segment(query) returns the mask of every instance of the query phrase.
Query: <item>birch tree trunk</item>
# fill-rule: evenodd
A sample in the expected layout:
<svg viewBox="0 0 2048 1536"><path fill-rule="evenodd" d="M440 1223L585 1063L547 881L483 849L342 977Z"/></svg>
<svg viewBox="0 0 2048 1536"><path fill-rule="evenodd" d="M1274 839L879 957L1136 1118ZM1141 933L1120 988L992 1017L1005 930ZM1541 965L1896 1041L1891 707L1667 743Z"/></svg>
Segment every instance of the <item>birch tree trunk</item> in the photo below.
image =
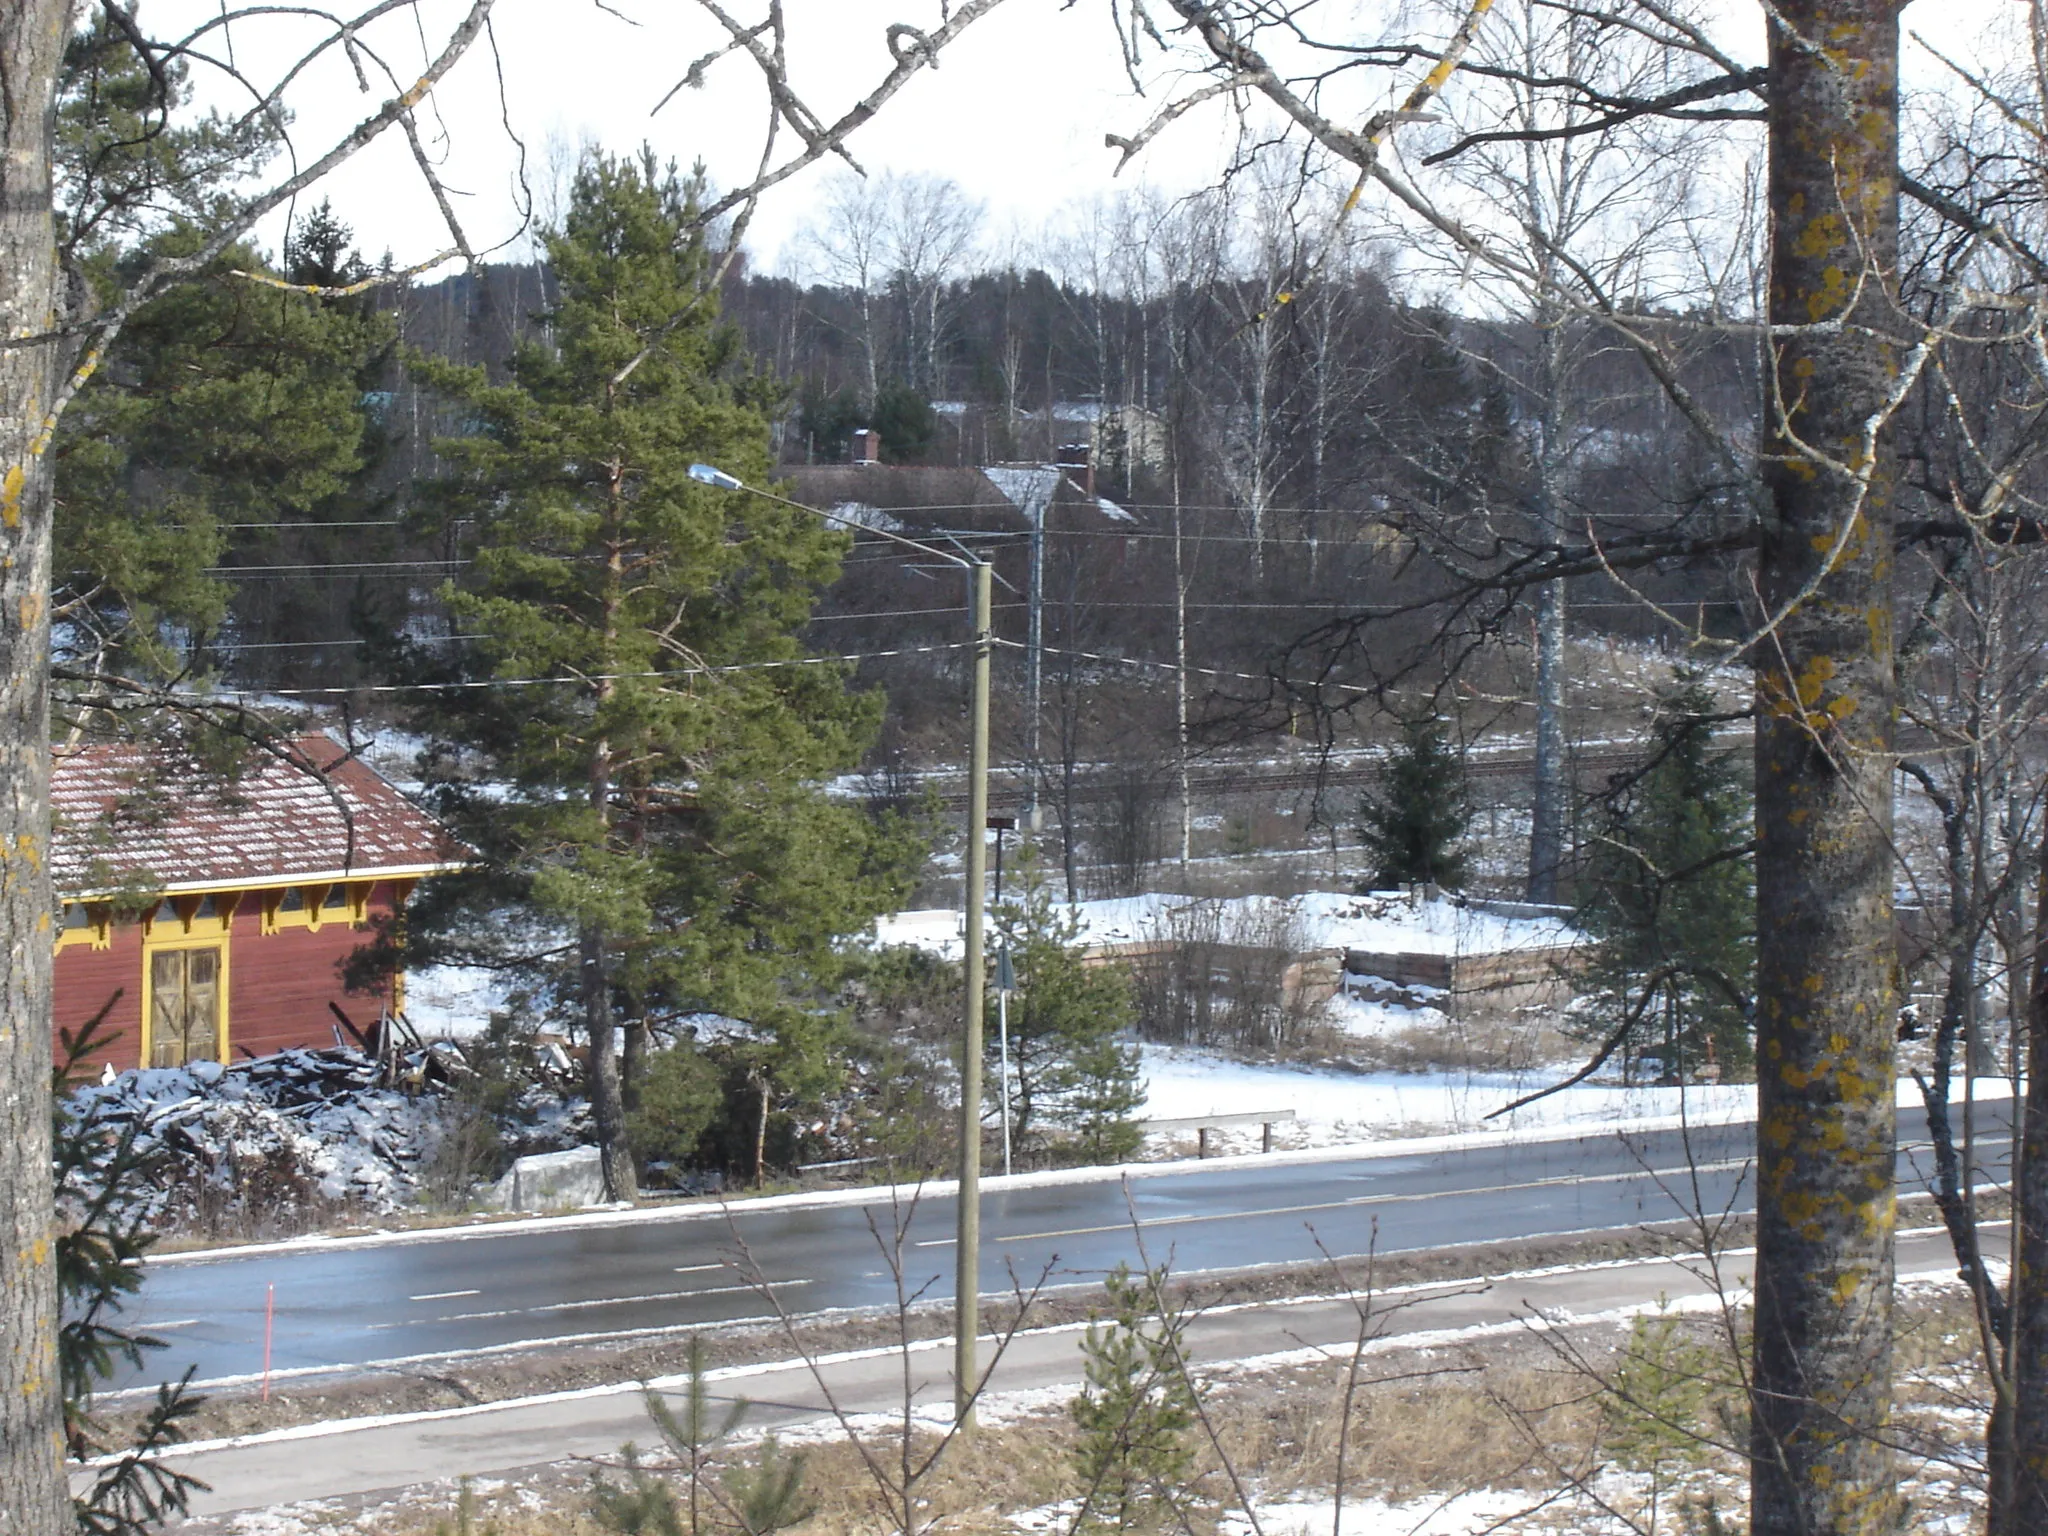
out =
<svg viewBox="0 0 2048 1536"><path fill-rule="evenodd" d="M1535 624L1535 700L1536 708L1530 848L1526 900L1549 905L1557 901L1559 876L1564 857L1568 811L1567 749L1565 732L1566 618L1564 582L1552 579L1538 590Z"/></svg>
<svg viewBox="0 0 2048 1536"><path fill-rule="evenodd" d="M1530 848L1526 899L1532 903L1555 904L1566 850L1570 789L1565 722L1568 662L1566 588L1562 579L1545 582L1538 591L1534 633L1536 717ZM1562 422L1567 381L1560 353L1564 314L1546 301L1537 308L1538 342L1535 465L1542 537L1562 544L1565 537L1560 506ZM1525 150L1525 183L1533 221L1541 212L1534 145ZM1546 260L1539 265L1544 293L1551 292L1556 264Z"/></svg>
<svg viewBox="0 0 2048 1536"><path fill-rule="evenodd" d="M52 902L48 871L48 574L52 478L45 451L63 358L60 346L48 343L0 348L0 953L5 956L0 991L0 1532L7 1536L54 1536L73 1527L63 1468L50 1148ZM48 332L61 318L52 211L51 172L55 81L70 9L62 0L22 0L0 8L0 326L9 339Z"/></svg>
<svg viewBox="0 0 2048 1536"><path fill-rule="evenodd" d="M1184 516L1181 492L1181 467L1176 442L1172 481L1173 557L1176 662L1175 673L1176 772L1179 815L1178 862L1185 869L1192 860L1192 798L1191 794L1188 674L1189 660L1187 614L1188 581L1184 553Z"/></svg>
<svg viewBox="0 0 2048 1536"><path fill-rule="evenodd" d="M1756 753L1759 1137L1751 1527L1756 1536L1894 1532L1901 1517L1887 1432L1890 1407L1895 1161L1891 751L1894 705L1891 469L1883 423L1900 359L1888 337L1898 229L1896 0L1792 0L1773 13L1770 35L1770 318L1774 327L1765 470L1772 505L1761 539L1760 584L1766 612L1783 619L1758 649Z"/></svg>

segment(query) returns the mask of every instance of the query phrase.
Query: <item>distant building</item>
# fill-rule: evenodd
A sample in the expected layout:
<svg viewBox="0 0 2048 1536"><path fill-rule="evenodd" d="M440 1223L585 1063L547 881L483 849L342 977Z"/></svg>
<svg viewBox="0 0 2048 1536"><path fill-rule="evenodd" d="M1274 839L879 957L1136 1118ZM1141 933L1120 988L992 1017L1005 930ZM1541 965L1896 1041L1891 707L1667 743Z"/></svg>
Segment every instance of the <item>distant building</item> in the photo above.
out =
<svg viewBox="0 0 2048 1536"><path fill-rule="evenodd" d="M324 734L308 734L291 744L297 764L266 757L229 784L144 745L98 744L56 754L53 766L53 877L61 904L55 956L55 1023L73 1030L101 1013L114 1042L93 1059L116 1067L180 1065L332 1043L339 1010L364 1032L403 1007L403 973L351 992L342 975L346 960L372 938L377 920L395 918L419 879L461 867L466 850L380 776Z"/></svg>
<svg viewBox="0 0 2048 1536"><path fill-rule="evenodd" d="M978 442L986 453L993 444L1007 441L1020 453L1042 451L1051 459L1064 445L1079 444L1089 449L1093 463L1111 478L1126 478L1134 471L1161 471L1167 465L1169 445L1167 422L1158 413L1136 405L1105 405L1095 401L1058 401L1038 409L1005 411L1001 405L955 400L931 401L932 412L949 423L959 438L963 454L972 455Z"/></svg>
<svg viewBox="0 0 2048 1536"><path fill-rule="evenodd" d="M1163 470L1168 460L1168 432L1165 420L1157 413L1135 405L1106 405L1095 402L1055 402L1049 414L1054 436L1063 442L1070 439L1087 443L1096 463L1127 475L1131 470Z"/></svg>

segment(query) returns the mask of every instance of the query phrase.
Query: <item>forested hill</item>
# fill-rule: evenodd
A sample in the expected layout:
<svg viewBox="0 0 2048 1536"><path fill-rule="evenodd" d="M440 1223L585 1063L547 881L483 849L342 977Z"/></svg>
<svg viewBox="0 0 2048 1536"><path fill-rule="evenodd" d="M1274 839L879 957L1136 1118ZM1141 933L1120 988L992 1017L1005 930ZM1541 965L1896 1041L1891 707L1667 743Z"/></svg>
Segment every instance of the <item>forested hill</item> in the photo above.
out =
<svg viewBox="0 0 2048 1536"><path fill-rule="evenodd" d="M1200 696L1259 696L1290 642L1345 613L1426 599L1433 570L1402 531L1451 530L1475 553L1529 529L1547 485L1552 518L1632 532L1700 516L1743 518L1747 493L1706 457L1631 352L1599 329L1462 315L1405 302L1385 273L1358 263L1290 274L1213 256L1168 270L1098 262L1093 282L1030 265L922 274L899 266L856 281L799 283L734 267L721 296L748 368L779 382L775 448L784 466L843 461L855 427L878 428L885 463L962 467L1050 460L1068 443L1092 445L1096 489L1133 513L1130 538L1057 550L1043 573L1049 642L1069 651L1155 662L1176 654L1178 623L1199 631ZM253 687L356 686L382 677L378 636L449 634L435 591L466 559L447 533L423 542L404 520L421 487L445 471L431 445L468 425L416 383L404 360L417 352L483 367L498 379L521 338L544 340L552 276L535 264L497 264L341 301L280 299L256 306L224 284L203 299L257 333L255 345L200 356L252 399L313 369L291 327L319 332L330 386L362 407L318 442L318 476L279 466L269 482L307 485L303 494L223 495L221 473L191 434L207 423L196 409L153 496L188 495L219 504L218 546L186 556L185 576L209 572L225 596L215 608L166 588L162 612L187 601L204 666ZM836 592L812 637L816 649L852 654L922 635L936 594ZM1723 332L1693 327L1702 338L1685 365L1693 398L1741 437L1754 410L1751 358ZM909 734L947 709L926 668L880 669ZM244 431L288 459L323 429L254 405ZM1097 681L1156 711L1163 676L1125 669ZM1587 588L1578 622L1639 624L1633 606ZM1392 626L1367 670L1403 671L1403 626ZM115 381L191 365L138 354L109 370ZM1678 597L1733 603L1693 576ZM152 346L144 325L123 345Z"/></svg>

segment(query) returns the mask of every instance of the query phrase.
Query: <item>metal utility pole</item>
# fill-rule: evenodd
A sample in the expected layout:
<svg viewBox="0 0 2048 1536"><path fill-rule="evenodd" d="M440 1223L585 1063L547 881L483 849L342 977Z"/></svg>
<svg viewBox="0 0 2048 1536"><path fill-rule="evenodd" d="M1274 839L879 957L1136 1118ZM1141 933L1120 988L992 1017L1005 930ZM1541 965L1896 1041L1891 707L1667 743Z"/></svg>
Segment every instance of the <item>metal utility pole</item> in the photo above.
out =
<svg viewBox="0 0 2048 1536"><path fill-rule="evenodd" d="M956 1422L969 1426L979 1375L977 1367L980 1149L982 1096L982 1047L984 992L984 925L992 620L992 567L980 559L972 564L973 602L973 686L965 909L965 1024L962 1044L959 1190L957 1201L955 1384Z"/></svg>
<svg viewBox="0 0 2048 1536"><path fill-rule="evenodd" d="M745 492L965 568L971 577L973 676L964 926L965 998L961 1069L960 1152L956 1262L955 1402L957 1423L970 1428L979 1373L977 1368L980 1150L984 987L984 937L992 624L992 567L986 559L949 551L748 486L730 473L707 464L693 464L688 471L693 480L719 489Z"/></svg>

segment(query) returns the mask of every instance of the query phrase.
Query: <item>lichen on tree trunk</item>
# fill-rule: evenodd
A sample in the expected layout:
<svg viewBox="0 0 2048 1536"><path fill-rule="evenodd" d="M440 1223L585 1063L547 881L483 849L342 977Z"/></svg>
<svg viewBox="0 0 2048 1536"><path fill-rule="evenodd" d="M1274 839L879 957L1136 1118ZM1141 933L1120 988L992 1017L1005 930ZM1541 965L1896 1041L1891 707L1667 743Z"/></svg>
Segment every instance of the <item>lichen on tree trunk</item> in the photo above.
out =
<svg viewBox="0 0 2048 1536"><path fill-rule="evenodd" d="M7 1536L54 1536L73 1527L63 1468L61 1391L56 1355L57 1305L50 1164L50 1091L52 908L48 871L48 569L52 488L46 451L64 349L46 342L0 348L0 958L0 1216L0 1532ZM55 78L70 7L55 0L26 0L0 8L0 325L10 339L47 334L60 317L51 200L51 162Z"/></svg>
<svg viewBox="0 0 2048 1536"><path fill-rule="evenodd" d="M1893 1532L1901 1518L1886 1428L1890 1412L1895 1154L1893 861L1891 843L1893 676L1891 478L1882 423L1900 365L1889 298L1897 250L1897 7L1893 0L1795 0L1776 11L1770 38L1771 353L1765 404L1770 511L1760 544L1760 593L1776 624L1757 648L1758 1178L1752 1505L1755 1536Z"/></svg>

